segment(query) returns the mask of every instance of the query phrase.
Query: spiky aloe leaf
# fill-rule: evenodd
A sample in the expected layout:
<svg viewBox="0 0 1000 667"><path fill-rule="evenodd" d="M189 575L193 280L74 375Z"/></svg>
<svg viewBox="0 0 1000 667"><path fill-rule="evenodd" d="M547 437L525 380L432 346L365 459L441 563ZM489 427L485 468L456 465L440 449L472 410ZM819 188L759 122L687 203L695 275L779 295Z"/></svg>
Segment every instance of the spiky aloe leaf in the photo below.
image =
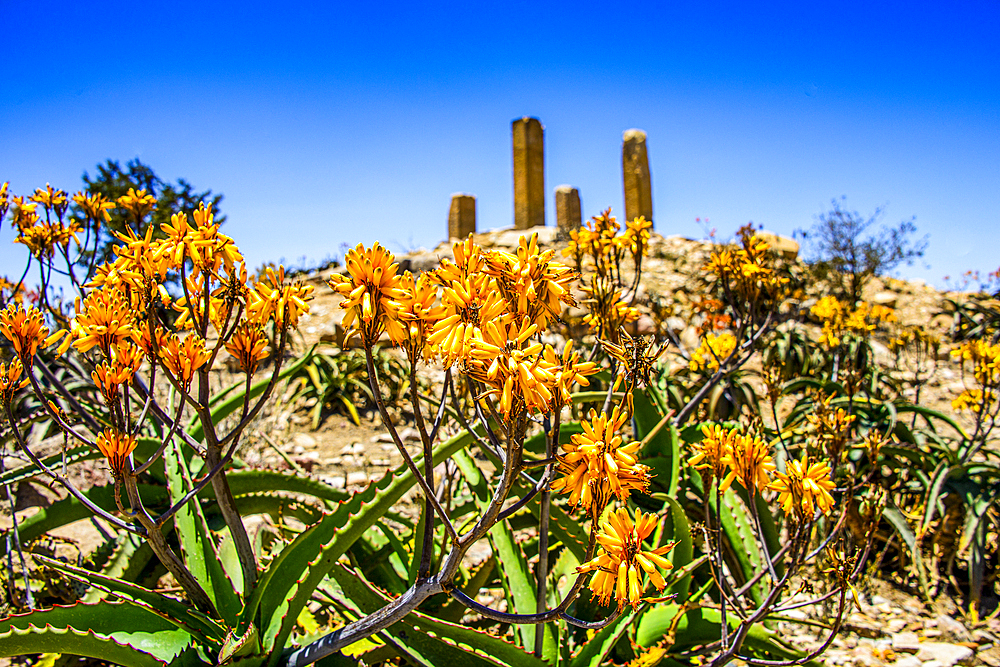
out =
<svg viewBox="0 0 1000 667"><path fill-rule="evenodd" d="M284 646L299 614L315 589L338 560L362 534L384 515L416 482L409 469L400 468L351 498L304 532L278 554L262 575L254 592L248 600L240 624L248 624L256 619L262 631L262 643L266 651ZM435 447L433 458L435 464L442 462L472 442L473 436L466 431ZM277 664L281 651L274 651L270 664ZM416 463L419 470L422 462L419 458Z"/></svg>
<svg viewBox="0 0 1000 667"><path fill-rule="evenodd" d="M175 626L197 636L204 641L221 643L225 637L225 628L187 603L103 573L96 573L53 559L35 553L33 557L38 561L69 576L153 613Z"/></svg>
<svg viewBox="0 0 1000 667"><path fill-rule="evenodd" d="M536 611L536 589L523 550L515 541L512 531L506 521L499 521L491 528L488 535L503 575L502 579L508 598L508 609L513 612L532 613ZM491 498L486 482L471 456L465 451L456 453L454 459L467 484L472 491L480 510L485 511L489 505ZM554 663L557 659L558 647L553 629L550 625L546 630L543 641L543 656ZM535 626L525 624L517 627L524 646L533 646L535 634Z"/></svg>
<svg viewBox="0 0 1000 667"><path fill-rule="evenodd" d="M168 660L161 660L150 654L123 643L90 631L80 631L70 628L61 628L46 627L41 629L34 628L23 630L13 628L6 632L0 632L0 657L11 657L29 655L39 653L63 653L98 659L126 667L162 667L168 664Z"/></svg>
<svg viewBox="0 0 1000 667"><path fill-rule="evenodd" d="M19 534L22 542L28 542L56 528L93 516L93 513L73 496L55 502L39 511L19 524ZM112 513L117 513L117 507L115 503L113 485L93 486L82 492L86 497L100 507ZM167 500L166 488L148 485L139 484L138 488L145 504L151 506L163 505ZM0 556L5 555L7 547L5 541L0 541Z"/></svg>
<svg viewBox="0 0 1000 667"><path fill-rule="evenodd" d="M493 635L461 625L430 617L418 612L414 612L384 631L392 642L424 664L436 667L442 665L506 665L510 667L543 667L548 663ZM347 599L361 614L370 614L385 606L391 599L354 572L339 564L331 572Z"/></svg>
<svg viewBox="0 0 1000 667"><path fill-rule="evenodd" d="M255 493L284 492L311 496L332 503L337 503L345 500L350 496L348 492L336 489L324 482L299 475L273 471L251 470L242 470L227 473L226 478L233 496L245 495Z"/></svg>
<svg viewBox="0 0 1000 667"><path fill-rule="evenodd" d="M8 648L8 640L0 641L0 655L21 655L38 651L49 652L76 653L61 643L61 639L81 643L88 652L82 654L107 659L102 651L119 654L129 662L119 664L169 664L194 644L192 635L144 607L127 602L117 603L102 601L92 605L80 603L17 615L0 620L0 636L17 637ZM49 633L48 642L31 642L27 637L39 633ZM36 648L30 651L29 644Z"/></svg>
<svg viewBox="0 0 1000 667"><path fill-rule="evenodd" d="M198 499L194 497L174 514L174 523L185 557L185 564L211 599L222 618L230 627L236 624L243 605L230 579L223 566L211 532L208 527ZM193 486L187 464L178 447L171 441L164 453L170 493L172 503L178 502ZM242 589L242 578L239 583ZM240 578L242 573L238 570Z"/></svg>
<svg viewBox="0 0 1000 667"><path fill-rule="evenodd" d="M237 390L236 385L225 390L224 397L211 405L211 420L213 424L217 424L243 406L245 397L248 392L244 390ZM291 364L281 369L277 380L285 379L311 360L312 356L312 348L308 352ZM185 430L196 440L201 440L204 436L204 431L200 417L195 415ZM265 378L253 384L249 391L250 401L260 396L270 382L270 378ZM245 386L244 382L239 385Z"/></svg>
<svg viewBox="0 0 1000 667"><path fill-rule="evenodd" d="M583 645L580 651L570 659L569 667L599 667L614 647L623 636L637 616L633 611L622 616L599 631Z"/></svg>

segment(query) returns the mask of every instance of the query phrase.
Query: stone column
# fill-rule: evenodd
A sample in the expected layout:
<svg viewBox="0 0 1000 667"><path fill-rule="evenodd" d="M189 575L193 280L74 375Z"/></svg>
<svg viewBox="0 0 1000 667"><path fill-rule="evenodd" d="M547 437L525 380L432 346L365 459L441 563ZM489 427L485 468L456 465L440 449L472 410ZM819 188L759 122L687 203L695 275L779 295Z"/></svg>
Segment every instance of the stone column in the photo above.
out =
<svg viewBox="0 0 1000 667"><path fill-rule="evenodd" d="M556 188L555 194L557 225L559 229L566 233L579 228L582 224L581 204L578 189L568 185L561 185Z"/></svg>
<svg viewBox="0 0 1000 667"><path fill-rule="evenodd" d="M476 233L476 199L473 195L461 193L452 194L448 218L448 238L453 239L465 239L470 234Z"/></svg>
<svg viewBox="0 0 1000 667"><path fill-rule="evenodd" d="M623 133L622 159L625 206L625 217L627 221L631 221L638 217L644 217L648 221L653 222L653 217L650 175L646 143L646 135L644 131L636 129L630 129Z"/></svg>
<svg viewBox="0 0 1000 667"><path fill-rule="evenodd" d="M525 117L512 122L512 134L514 177L514 229L526 229L536 226L544 226L545 222L544 150L543 127L538 119Z"/></svg>

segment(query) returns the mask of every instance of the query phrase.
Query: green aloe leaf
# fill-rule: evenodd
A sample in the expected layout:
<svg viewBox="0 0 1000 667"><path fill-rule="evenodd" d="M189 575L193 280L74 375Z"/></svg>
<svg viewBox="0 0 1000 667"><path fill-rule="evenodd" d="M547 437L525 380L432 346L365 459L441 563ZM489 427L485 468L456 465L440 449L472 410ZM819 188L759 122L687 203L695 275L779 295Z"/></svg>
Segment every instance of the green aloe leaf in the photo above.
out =
<svg viewBox="0 0 1000 667"><path fill-rule="evenodd" d="M174 514L174 523L185 557L185 564L211 599L222 618L230 627L236 624L243 606L234 586L223 566L212 534L207 525L199 500L195 497L187 502ZM178 446L172 441L164 452L172 504L178 502L193 486L187 464ZM242 589L242 572L238 570L233 576L239 576L238 587Z"/></svg>
<svg viewBox="0 0 1000 667"><path fill-rule="evenodd" d="M89 631L83 631L67 628L39 627L24 630L13 628L6 632L0 632L0 657L12 657L43 653L55 653L68 654L97 659L125 667L162 667L168 665L170 661L159 659L149 653L142 651L127 644Z"/></svg>
<svg viewBox="0 0 1000 667"><path fill-rule="evenodd" d="M508 599L508 609L513 613L536 613L536 588L523 551L516 543L507 521L499 521L491 528L488 535L499 565L504 575L503 580ZM491 498L486 482L471 456L465 451L455 454L454 459L473 494L481 512L488 508ZM543 656L554 663L557 659L558 647L553 629L550 625L546 630L543 641ZM524 647L534 646L535 629L533 625L524 624L518 627Z"/></svg>
<svg viewBox="0 0 1000 667"><path fill-rule="evenodd" d="M601 667L608 655L637 617L637 613L631 612L622 616L598 632L584 644L580 651L570 659L569 667Z"/></svg>
<svg viewBox="0 0 1000 667"><path fill-rule="evenodd" d="M305 531L276 556L262 576L244 611L242 622L247 623L259 616L263 644L267 650L274 646L283 647L290 634L298 615L324 577L353 543L391 508L416 482L409 469L401 468L355 496ZM472 442L473 436L466 432L434 447L434 464L442 462ZM274 651L270 664L277 664L281 651ZM422 462L419 458L416 462L418 470Z"/></svg>
<svg viewBox="0 0 1000 667"><path fill-rule="evenodd" d="M427 616L418 612L414 612L386 630L392 642L398 645L408 653L419 657L422 663L436 667L442 665L505 665L512 667L544 667L547 663L498 637L478 630ZM350 602L355 605L360 613L367 614L373 613L392 601L389 597L373 587L355 572L337 564L331 573Z"/></svg>
<svg viewBox="0 0 1000 667"><path fill-rule="evenodd" d="M22 542L28 542L56 528L93 516L93 513L72 495L40 510L19 524L19 534ZM82 493L92 502L111 513L117 513L117 507L115 503L113 485L93 486ZM149 507L164 506L168 498L166 489L162 487L140 484L138 488L145 504ZM6 541L0 541L0 556L6 555Z"/></svg>
<svg viewBox="0 0 1000 667"><path fill-rule="evenodd" d="M257 493L285 492L295 494L309 495L333 504L346 500L349 496L348 492L336 489L320 480L290 473L261 470L240 470L227 473L226 478L233 496Z"/></svg>
<svg viewBox="0 0 1000 667"><path fill-rule="evenodd" d="M69 606L59 606L43 611L36 611L0 620L0 636L18 637L8 649L8 639L0 642L0 655L24 655L26 637L39 631L54 631L47 645L35 643L44 652L74 652L63 648L55 637L60 637L69 643L89 634L93 641L85 642L89 649L96 651L102 646L110 652L120 653L135 664L156 664L149 659L169 664L192 645L192 635L144 607L127 602L117 603L102 601L92 605L80 603ZM106 642L108 639L120 647L128 650L120 651ZM103 657L102 652L93 657Z"/></svg>
<svg viewBox="0 0 1000 667"><path fill-rule="evenodd" d="M60 561L36 554L32 556L38 561L71 577L87 583L92 586L159 616L178 628L200 636L206 641L222 642L226 631L219 623L203 614L189 604L129 582L105 574L92 572Z"/></svg>
<svg viewBox="0 0 1000 667"><path fill-rule="evenodd" d="M883 511L883 515L900 537L909 552L920 587L925 599L930 600L929 586L921 552L915 535L905 517L899 509L894 507L886 507Z"/></svg>

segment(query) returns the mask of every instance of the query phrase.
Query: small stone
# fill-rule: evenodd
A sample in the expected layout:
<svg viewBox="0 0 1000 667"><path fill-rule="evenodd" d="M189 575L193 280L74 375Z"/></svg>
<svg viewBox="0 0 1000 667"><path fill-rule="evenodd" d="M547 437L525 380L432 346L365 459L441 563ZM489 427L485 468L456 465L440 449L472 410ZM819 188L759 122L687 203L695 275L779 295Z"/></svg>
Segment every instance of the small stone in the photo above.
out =
<svg viewBox="0 0 1000 667"><path fill-rule="evenodd" d="M961 642L965 641L969 641L971 637L968 631L962 623L951 617L944 614L941 614L936 617L938 629L942 630L942 636L948 640Z"/></svg>
<svg viewBox="0 0 1000 667"><path fill-rule="evenodd" d="M410 428L403 428L399 433L400 439L404 442L420 442L421 438L419 433L416 429Z"/></svg>
<svg viewBox="0 0 1000 667"><path fill-rule="evenodd" d="M293 454L296 455L300 455L304 453L305 452L305 448L304 447L300 445L296 445L293 449Z"/></svg>
<svg viewBox="0 0 1000 667"><path fill-rule="evenodd" d="M888 599L880 595L874 595L871 599L871 604L875 606L885 604L890 602Z"/></svg>
<svg viewBox="0 0 1000 667"><path fill-rule="evenodd" d="M368 482L368 474L362 471L349 472L346 481L348 486L363 485Z"/></svg>
<svg viewBox="0 0 1000 667"><path fill-rule="evenodd" d="M922 667L922 662L914 655L908 654L904 654L897 657L896 661L893 663L895 667Z"/></svg>
<svg viewBox="0 0 1000 667"><path fill-rule="evenodd" d="M892 635L892 646L894 650L898 652L917 653L920 649L920 641L918 635L913 632L898 632Z"/></svg>
<svg viewBox="0 0 1000 667"><path fill-rule="evenodd" d="M304 433L298 433L293 436L292 441L298 446L305 449L315 448L317 445L316 439L311 435Z"/></svg>
<svg viewBox="0 0 1000 667"><path fill-rule="evenodd" d="M879 292L872 297L871 301L873 304L893 308L896 306L898 299L898 295L892 292Z"/></svg>
<svg viewBox="0 0 1000 667"><path fill-rule="evenodd" d="M924 662L926 667L929 661L935 661L942 667L948 667L952 665L970 663L974 655L973 650L965 646L941 642L922 642L917 657Z"/></svg>
<svg viewBox="0 0 1000 667"><path fill-rule="evenodd" d="M343 476L334 476L330 477L325 477L321 479L332 487L336 489L344 489L346 485L346 478Z"/></svg>
<svg viewBox="0 0 1000 667"><path fill-rule="evenodd" d="M902 618L894 618L889 620L886 626L887 631L892 634L898 633L904 630L908 623L906 619Z"/></svg>

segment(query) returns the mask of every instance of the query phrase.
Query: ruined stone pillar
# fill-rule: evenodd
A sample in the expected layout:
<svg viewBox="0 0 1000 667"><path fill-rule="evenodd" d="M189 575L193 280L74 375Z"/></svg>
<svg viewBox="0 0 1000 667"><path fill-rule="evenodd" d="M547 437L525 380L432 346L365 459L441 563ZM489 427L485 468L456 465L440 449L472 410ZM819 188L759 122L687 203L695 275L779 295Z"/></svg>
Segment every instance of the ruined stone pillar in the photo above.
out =
<svg viewBox="0 0 1000 667"><path fill-rule="evenodd" d="M545 222L544 150L543 127L538 119L525 117L512 122L512 134L514 177L514 229L526 229L536 226L544 226Z"/></svg>
<svg viewBox="0 0 1000 667"><path fill-rule="evenodd" d="M457 193L452 195L448 218L448 238L453 239L464 239L470 234L476 233L476 198L472 195L461 193Z"/></svg>
<svg viewBox="0 0 1000 667"><path fill-rule="evenodd" d="M556 188L555 194L557 225L559 229L566 233L579 228L582 224L581 204L578 190L568 185L561 185Z"/></svg>
<svg viewBox="0 0 1000 667"><path fill-rule="evenodd" d="M648 221L653 222L653 217L650 174L646 144L646 135L644 131L636 129L631 129L623 132L623 142L622 153L625 208L625 217L627 221L631 221L638 217L644 217Z"/></svg>

